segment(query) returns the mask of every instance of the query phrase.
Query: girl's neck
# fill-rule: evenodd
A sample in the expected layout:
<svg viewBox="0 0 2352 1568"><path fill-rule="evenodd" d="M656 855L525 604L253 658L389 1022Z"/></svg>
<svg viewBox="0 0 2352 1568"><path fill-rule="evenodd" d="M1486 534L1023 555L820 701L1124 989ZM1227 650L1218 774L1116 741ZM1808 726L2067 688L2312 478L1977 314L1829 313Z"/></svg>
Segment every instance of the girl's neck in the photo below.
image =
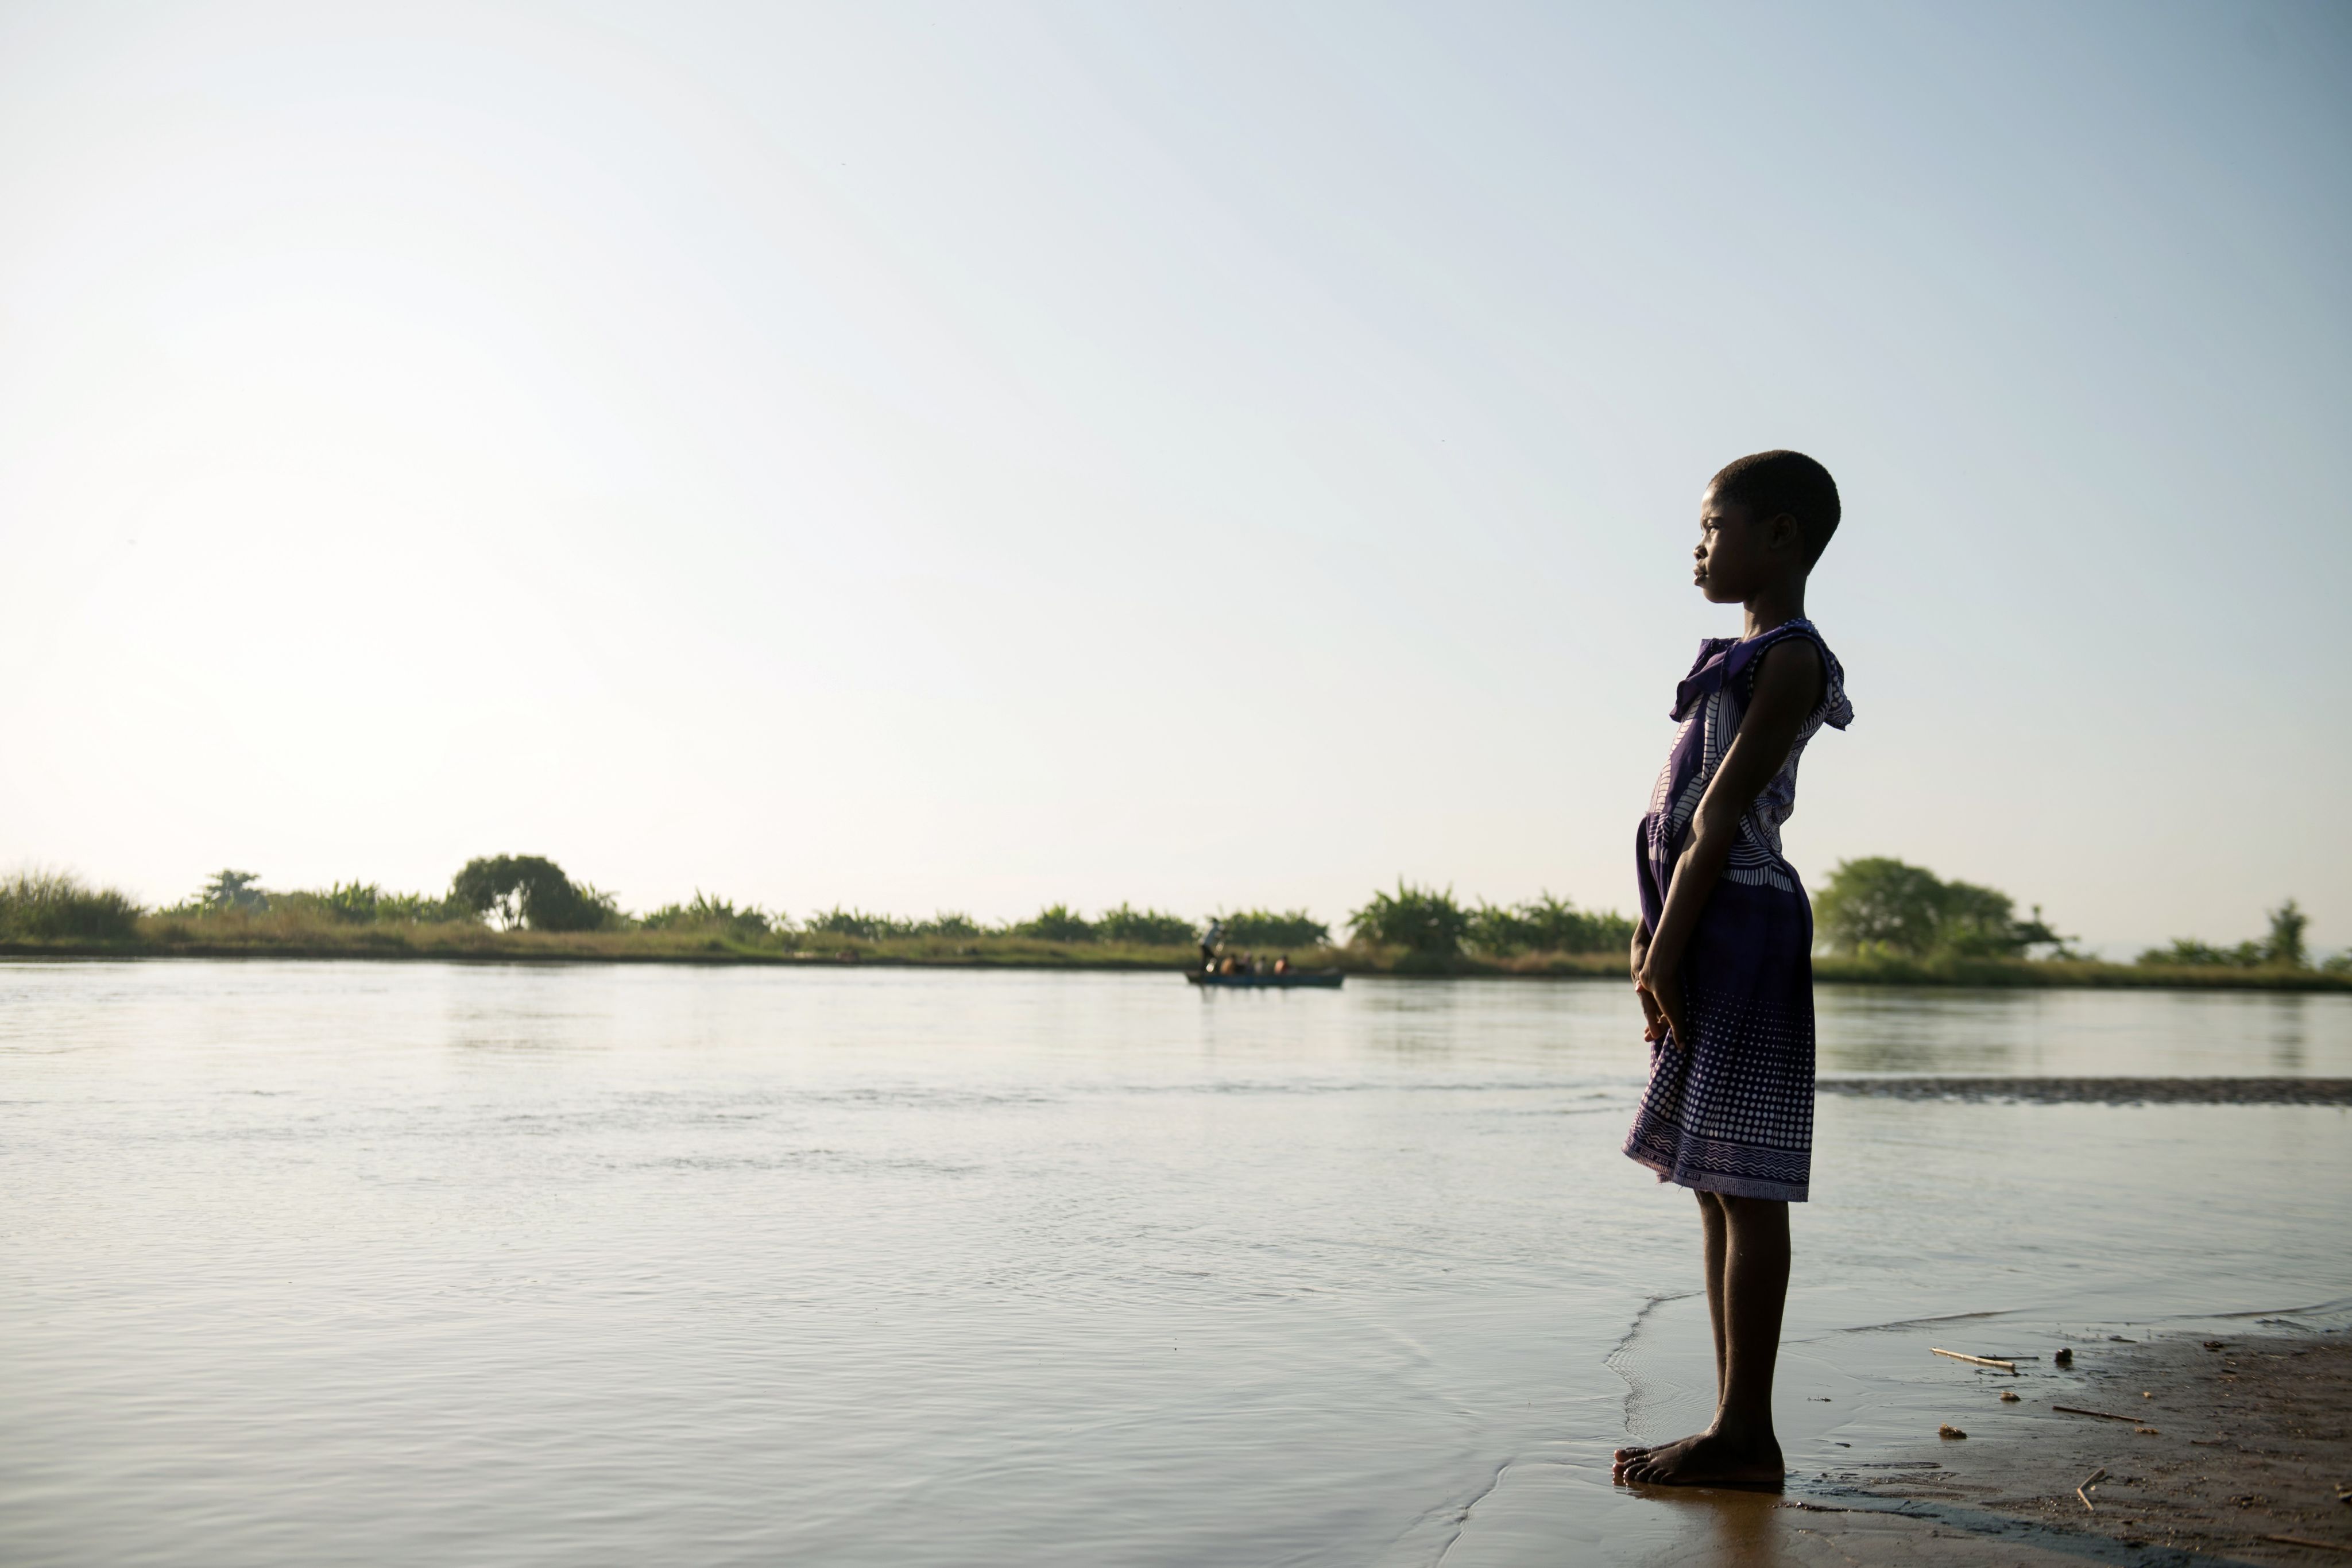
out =
<svg viewBox="0 0 2352 1568"><path fill-rule="evenodd" d="M1793 580L1776 583L1759 591L1746 601L1743 640L1755 638L1804 615L1804 579L1800 576Z"/></svg>

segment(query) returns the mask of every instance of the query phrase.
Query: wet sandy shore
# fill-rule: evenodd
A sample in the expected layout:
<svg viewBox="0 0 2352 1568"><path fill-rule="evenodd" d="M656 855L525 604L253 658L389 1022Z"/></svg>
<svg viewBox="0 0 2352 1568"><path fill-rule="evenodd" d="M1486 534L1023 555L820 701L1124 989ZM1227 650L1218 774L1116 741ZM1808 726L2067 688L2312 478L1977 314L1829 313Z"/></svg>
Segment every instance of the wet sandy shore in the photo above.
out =
<svg viewBox="0 0 2352 1568"><path fill-rule="evenodd" d="M1858 1097L2042 1103L2146 1104L2164 1103L2352 1105L2352 1079L2276 1077L2193 1077L2189 1078L1915 1076L1911 1077L1825 1077L1817 1081L1818 1093Z"/></svg>
<svg viewBox="0 0 2352 1568"><path fill-rule="evenodd" d="M1797 1479L1773 1509L1776 1528L1757 1531L1755 1563L1899 1564L2109 1563L2142 1564L2311 1563L2352 1561L2352 1343L2340 1333L2082 1346L2071 1375L2045 1366L2014 1380L1991 1374L1956 1387L1952 1416L1968 1438L1924 1441L1916 1451L1848 1471ZM2075 1488L2102 1469L2107 1474L2082 1497Z"/></svg>

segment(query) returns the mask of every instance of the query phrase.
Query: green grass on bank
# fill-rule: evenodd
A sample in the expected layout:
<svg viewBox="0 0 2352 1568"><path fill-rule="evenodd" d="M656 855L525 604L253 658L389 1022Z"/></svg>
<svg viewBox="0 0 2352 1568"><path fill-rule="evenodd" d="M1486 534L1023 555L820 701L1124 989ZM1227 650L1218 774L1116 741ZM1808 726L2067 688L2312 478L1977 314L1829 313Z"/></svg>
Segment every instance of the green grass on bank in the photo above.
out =
<svg viewBox="0 0 2352 1568"><path fill-rule="evenodd" d="M341 883L323 891L264 891L249 873L222 871L200 894L162 910L147 910L118 891L88 886L68 873L30 870L0 876L0 955L878 965L1151 969L1190 968L1202 927L1181 916L1122 905L1090 920L1059 904L1031 919L988 926L954 913L919 921L835 908L799 920L707 894L639 916L540 857L498 856L469 861L446 896L389 894L371 883ZM2016 921L2008 896L1888 860L1843 862L1818 897L1823 939L1838 952L1814 959L1816 978L1829 983L1911 985L2352 991L2352 953L2312 966L2302 939L2307 920L2292 899L2272 912L2268 936L2225 948L2183 939L2124 965L2084 959L2039 921ZM1450 891L1400 884L1349 916L1344 945L1305 911L1232 911L1218 917L1226 951L1253 948L1263 960L1286 952L1297 967L1370 975L1624 979L1630 922L1546 895L1512 907L1455 901Z"/></svg>
<svg viewBox="0 0 2352 1568"><path fill-rule="evenodd" d="M0 937L0 954L16 956L221 957L818 965L1180 970L1198 961L1191 944L1064 941L1003 932L864 937L834 934L667 927L565 932L499 929L473 919L359 925L313 908L282 907L263 911L176 912L16 921ZM1962 956L1913 958L1880 956L1816 957L1815 978L1823 983L1941 987L2179 988L2352 992L2352 975L2281 967L2246 968ZM1625 979L1627 961L1622 953L1528 953L1507 956L1418 953L1404 946L1358 943L1291 948L1293 965L1367 976Z"/></svg>

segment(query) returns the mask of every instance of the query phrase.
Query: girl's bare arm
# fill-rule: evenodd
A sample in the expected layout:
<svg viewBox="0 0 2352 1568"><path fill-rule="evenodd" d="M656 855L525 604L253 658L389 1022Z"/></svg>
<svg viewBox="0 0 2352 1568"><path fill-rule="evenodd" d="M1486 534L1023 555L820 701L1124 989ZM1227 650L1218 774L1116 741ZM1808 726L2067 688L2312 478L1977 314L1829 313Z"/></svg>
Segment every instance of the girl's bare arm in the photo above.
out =
<svg viewBox="0 0 2352 1568"><path fill-rule="evenodd" d="M1791 638L1765 652L1740 727L1697 809L1685 846L1676 861L1658 925L1638 959L1635 986L1643 994L1647 1040L1659 1040L1670 1025L1677 1043L1688 1043L1678 973L1684 954L1704 906L1716 887L1744 815L1785 761L1806 716L1820 701L1825 676L1819 651L1810 638Z"/></svg>

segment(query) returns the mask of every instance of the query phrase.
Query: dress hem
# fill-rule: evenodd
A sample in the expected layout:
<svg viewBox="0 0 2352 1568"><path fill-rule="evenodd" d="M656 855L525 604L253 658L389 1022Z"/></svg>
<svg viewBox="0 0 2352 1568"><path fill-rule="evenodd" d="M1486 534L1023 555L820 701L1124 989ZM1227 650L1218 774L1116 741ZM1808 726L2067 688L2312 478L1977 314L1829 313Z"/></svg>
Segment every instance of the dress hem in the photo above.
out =
<svg viewBox="0 0 2352 1568"><path fill-rule="evenodd" d="M1626 1157L1656 1173L1661 1183L1672 1183L1695 1191L1711 1192L1726 1196L1798 1203L1809 1201L1809 1184L1790 1184L1711 1173L1678 1173L1663 1163L1626 1150Z"/></svg>

